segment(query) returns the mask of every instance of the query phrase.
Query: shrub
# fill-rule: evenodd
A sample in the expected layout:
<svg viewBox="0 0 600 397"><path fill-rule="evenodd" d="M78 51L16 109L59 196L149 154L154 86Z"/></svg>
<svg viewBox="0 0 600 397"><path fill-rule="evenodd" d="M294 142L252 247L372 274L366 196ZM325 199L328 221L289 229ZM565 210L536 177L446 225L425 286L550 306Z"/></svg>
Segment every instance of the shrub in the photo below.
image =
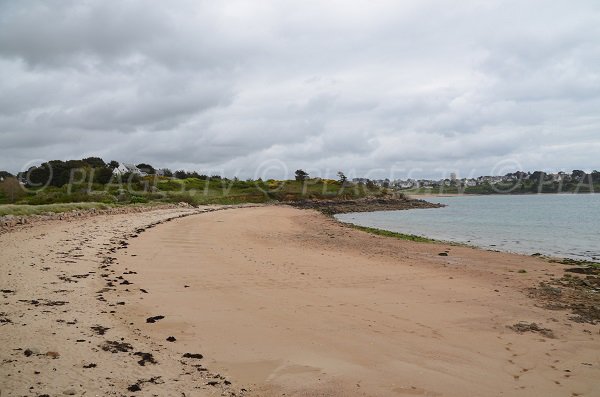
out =
<svg viewBox="0 0 600 397"><path fill-rule="evenodd" d="M148 203L148 199L144 197L135 195L132 195L129 199L130 203Z"/></svg>

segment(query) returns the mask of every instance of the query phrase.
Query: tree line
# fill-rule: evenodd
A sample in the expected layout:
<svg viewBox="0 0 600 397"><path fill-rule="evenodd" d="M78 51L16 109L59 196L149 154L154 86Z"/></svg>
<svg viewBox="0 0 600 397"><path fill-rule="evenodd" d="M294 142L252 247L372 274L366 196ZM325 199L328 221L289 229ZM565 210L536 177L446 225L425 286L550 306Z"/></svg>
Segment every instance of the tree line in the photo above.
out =
<svg viewBox="0 0 600 397"><path fill-rule="evenodd" d="M80 160L53 160L31 167L27 170L14 175L7 171L0 171L0 181L12 178L16 178L30 187L45 186L61 187L74 181L81 183L91 182L105 185L114 181L117 173L121 179L131 180L132 176L130 172L115 173L115 169L119 168L121 164L115 160L106 162L101 157L88 157ZM222 176L216 175L210 176L193 171L178 170L174 172L167 168L158 169L147 163L138 163L135 168L148 175L158 175L170 178L182 179L193 178L204 180L221 180ZM139 179L137 175L133 175L134 180Z"/></svg>

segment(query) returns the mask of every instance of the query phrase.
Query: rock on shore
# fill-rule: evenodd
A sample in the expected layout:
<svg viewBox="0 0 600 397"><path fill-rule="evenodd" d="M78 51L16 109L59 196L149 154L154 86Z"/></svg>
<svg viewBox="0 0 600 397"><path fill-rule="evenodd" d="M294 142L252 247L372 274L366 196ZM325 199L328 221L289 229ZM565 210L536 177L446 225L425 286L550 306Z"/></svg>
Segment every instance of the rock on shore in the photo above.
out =
<svg viewBox="0 0 600 397"><path fill-rule="evenodd" d="M410 199L402 195L400 196L368 197L358 199L342 200L337 199L333 200L304 200L285 203L299 209L314 209L326 214L330 215L353 212L367 212L391 210L401 210L421 208L436 208L443 207L444 205L416 199Z"/></svg>

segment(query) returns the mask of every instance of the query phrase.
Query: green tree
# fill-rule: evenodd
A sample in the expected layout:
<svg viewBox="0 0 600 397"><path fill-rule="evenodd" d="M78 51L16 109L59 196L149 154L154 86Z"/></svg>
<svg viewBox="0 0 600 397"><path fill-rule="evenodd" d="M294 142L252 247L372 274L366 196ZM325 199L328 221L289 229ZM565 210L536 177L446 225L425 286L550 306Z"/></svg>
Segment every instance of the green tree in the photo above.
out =
<svg viewBox="0 0 600 397"><path fill-rule="evenodd" d="M141 170L141 171L146 173L152 175L156 173L156 171L154 167L148 164L142 163L141 163L136 166L136 167Z"/></svg>
<svg viewBox="0 0 600 397"><path fill-rule="evenodd" d="M6 171L0 171L0 179L4 179L6 178L13 177L15 176L10 173Z"/></svg>
<svg viewBox="0 0 600 397"><path fill-rule="evenodd" d="M90 157L80 160L87 165L88 165L93 168L102 168L106 166L106 163L101 158L97 157Z"/></svg>
<svg viewBox="0 0 600 397"><path fill-rule="evenodd" d="M50 182L51 176L51 172L48 163L44 163L39 166L31 167L26 174L27 181L26 181L28 185L37 186L44 186Z"/></svg>
<svg viewBox="0 0 600 397"><path fill-rule="evenodd" d="M113 176L113 169L109 167L103 167L101 168L96 168L94 171L94 181L97 183L102 184L106 184L110 182Z"/></svg>
<svg viewBox="0 0 600 397"><path fill-rule="evenodd" d="M578 181L582 181L585 178L586 174L584 171L580 170L573 170L571 176L574 180Z"/></svg>
<svg viewBox="0 0 600 397"><path fill-rule="evenodd" d="M303 182L305 180L309 177L309 174L303 170L301 169L299 169L295 171L295 180Z"/></svg>
<svg viewBox="0 0 600 397"><path fill-rule="evenodd" d="M546 176L546 173L542 171L536 171L532 173L530 177L530 180L535 183L543 182Z"/></svg>

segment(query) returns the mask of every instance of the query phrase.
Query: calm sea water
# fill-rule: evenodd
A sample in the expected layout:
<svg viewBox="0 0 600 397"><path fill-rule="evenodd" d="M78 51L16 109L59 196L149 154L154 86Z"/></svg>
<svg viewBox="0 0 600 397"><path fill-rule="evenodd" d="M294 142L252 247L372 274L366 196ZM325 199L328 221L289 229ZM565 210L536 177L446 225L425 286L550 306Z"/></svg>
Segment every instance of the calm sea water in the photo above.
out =
<svg viewBox="0 0 600 397"><path fill-rule="evenodd" d="M485 248L528 254L539 253L553 256L579 259L600 260L600 194L558 195L541 195L503 196L468 196L428 198L428 201L446 204L445 208L342 214L336 216L340 221L399 232L420 235L442 240L466 243Z"/></svg>

